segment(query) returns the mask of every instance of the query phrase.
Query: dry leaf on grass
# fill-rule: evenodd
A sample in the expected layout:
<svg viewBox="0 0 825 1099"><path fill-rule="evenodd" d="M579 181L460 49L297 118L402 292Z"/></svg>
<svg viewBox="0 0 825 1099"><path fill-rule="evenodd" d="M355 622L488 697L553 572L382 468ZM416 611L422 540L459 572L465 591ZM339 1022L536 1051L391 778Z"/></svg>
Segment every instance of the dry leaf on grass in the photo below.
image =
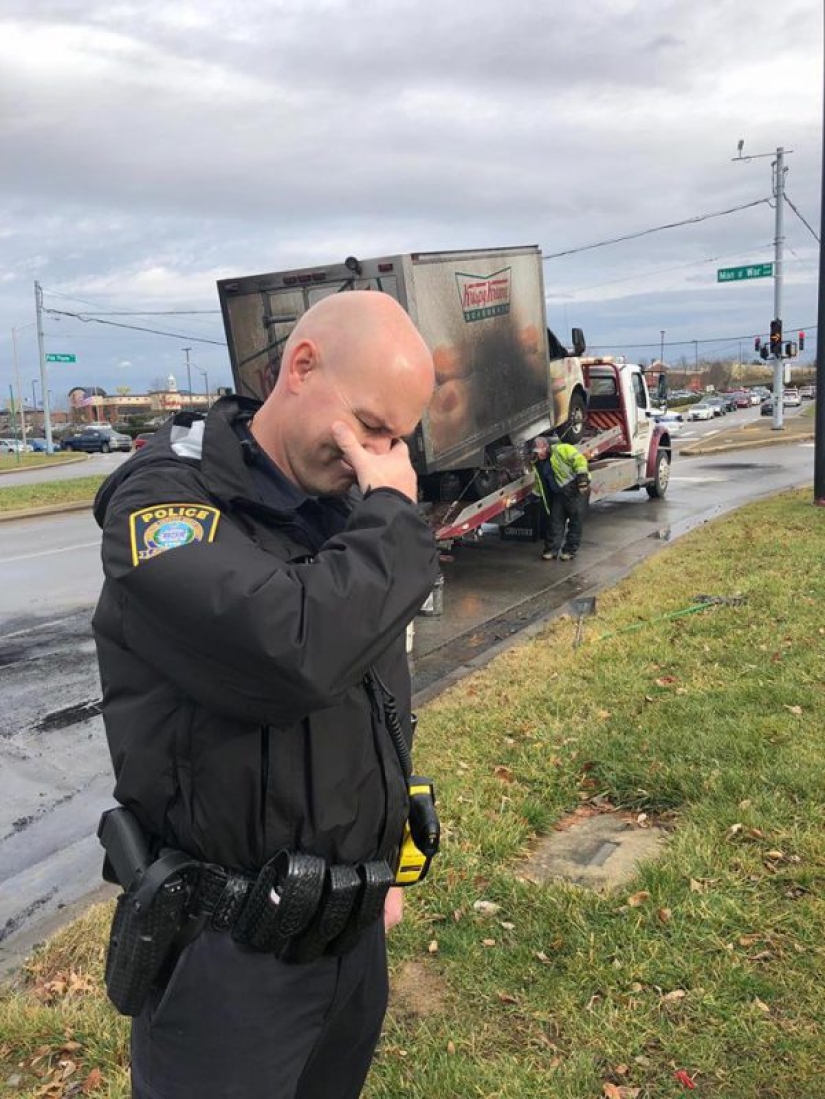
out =
<svg viewBox="0 0 825 1099"><path fill-rule="evenodd" d="M797 705L789 705L785 704L785 708L791 713L797 716L801 716L803 712L801 706Z"/></svg>
<svg viewBox="0 0 825 1099"><path fill-rule="evenodd" d="M494 902L482 899L474 902L473 907L474 911L480 915L485 916L492 916L496 914L500 911L501 906Z"/></svg>
<svg viewBox="0 0 825 1099"><path fill-rule="evenodd" d="M503 765L499 765L494 768L493 773L496 778L501 782L509 784L514 781L514 776L511 769Z"/></svg>
<svg viewBox="0 0 825 1099"><path fill-rule="evenodd" d="M645 903L651 896L650 891L642 890L628 897L627 904L631 907L639 907Z"/></svg>
<svg viewBox="0 0 825 1099"><path fill-rule="evenodd" d="M432 940L428 946L428 953L433 954L437 953L439 948L437 940Z"/></svg>
<svg viewBox="0 0 825 1099"><path fill-rule="evenodd" d="M90 1094L102 1085L103 1081L103 1075L101 1069L95 1067L89 1073L82 1085L82 1091L84 1095Z"/></svg>

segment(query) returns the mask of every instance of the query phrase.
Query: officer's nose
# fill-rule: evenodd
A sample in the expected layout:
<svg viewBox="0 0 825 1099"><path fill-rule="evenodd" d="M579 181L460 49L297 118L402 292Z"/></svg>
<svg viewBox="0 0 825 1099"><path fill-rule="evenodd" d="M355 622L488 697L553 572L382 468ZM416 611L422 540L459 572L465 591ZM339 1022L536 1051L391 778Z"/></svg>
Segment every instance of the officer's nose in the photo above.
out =
<svg viewBox="0 0 825 1099"><path fill-rule="evenodd" d="M377 455L382 455L388 453L392 446L393 442L392 438L384 436L378 437L371 437L365 440L362 444L365 450Z"/></svg>

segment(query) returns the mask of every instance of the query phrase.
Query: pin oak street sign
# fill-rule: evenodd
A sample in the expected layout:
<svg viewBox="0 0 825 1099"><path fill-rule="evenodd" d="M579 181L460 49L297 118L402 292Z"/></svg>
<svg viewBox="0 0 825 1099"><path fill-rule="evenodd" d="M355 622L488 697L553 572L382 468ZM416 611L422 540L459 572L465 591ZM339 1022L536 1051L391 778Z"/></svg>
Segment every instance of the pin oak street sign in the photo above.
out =
<svg viewBox="0 0 825 1099"><path fill-rule="evenodd" d="M721 283L764 277L771 277L773 273L773 263L766 263L717 269L717 281Z"/></svg>
<svg viewBox="0 0 825 1099"><path fill-rule="evenodd" d="M47 353L44 359L48 362L71 363L76 363L76 354L58 353Z"/></svg>

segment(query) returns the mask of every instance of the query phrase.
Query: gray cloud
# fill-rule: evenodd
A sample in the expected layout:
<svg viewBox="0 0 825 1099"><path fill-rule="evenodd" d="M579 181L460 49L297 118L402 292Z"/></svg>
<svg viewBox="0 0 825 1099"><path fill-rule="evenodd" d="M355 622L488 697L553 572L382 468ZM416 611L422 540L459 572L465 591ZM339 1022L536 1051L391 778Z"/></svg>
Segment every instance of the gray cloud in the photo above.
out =
<svg viewBox="0 0 825 1099"><path fill-rule="evenodd" d="M180 4L7 0L0 21L0 134L5 159L0 186L0 385L6 382L3 332L32 320L32 283L112 309L216 308L215 279L227 275L409 250L535 243L552 252L765 197L770 191L769 160L730 164L741 136L749 153L789 146L788 193L814 226L819 203L821 85L818 17L807 4L792 3L781 10L743 0L658 0L598 0L586 6L485 0L409 5L381 0ZM662 326L685 341L766 328L772 309L771 286L716 287L715 266L771 257L772 212L761 208L547 263L548 318L562 330L581 323L598 343L654 342ZM121 384L124 360L144 382L180 362L180 341L63 320L50 340L76 341L96 385ZM815 305L815 242L789 209L786 312L789 323L810 323ZM180 318L172 330L221 339L220 318ZM203 364L226 373L225 352L204 343ZM47 305L85 305L47 295Z"/></svg>

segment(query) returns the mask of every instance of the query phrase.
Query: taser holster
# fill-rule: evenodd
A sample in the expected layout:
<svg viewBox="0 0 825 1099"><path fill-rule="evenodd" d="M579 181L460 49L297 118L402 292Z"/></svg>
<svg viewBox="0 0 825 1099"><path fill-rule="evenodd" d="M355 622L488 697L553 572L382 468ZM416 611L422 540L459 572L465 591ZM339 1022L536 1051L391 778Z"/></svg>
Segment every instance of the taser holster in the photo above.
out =
<svg viewBox="0 0 825 1099"><path fill-rule="evenodd" d="M404 829L395 879L395 885L406 886L416 884L426 877L433 858L438 851L440 840L440 825L435 806L435 792L432 780L418 776L411 776L408 780L409 802L409 814Z"/></svg>

